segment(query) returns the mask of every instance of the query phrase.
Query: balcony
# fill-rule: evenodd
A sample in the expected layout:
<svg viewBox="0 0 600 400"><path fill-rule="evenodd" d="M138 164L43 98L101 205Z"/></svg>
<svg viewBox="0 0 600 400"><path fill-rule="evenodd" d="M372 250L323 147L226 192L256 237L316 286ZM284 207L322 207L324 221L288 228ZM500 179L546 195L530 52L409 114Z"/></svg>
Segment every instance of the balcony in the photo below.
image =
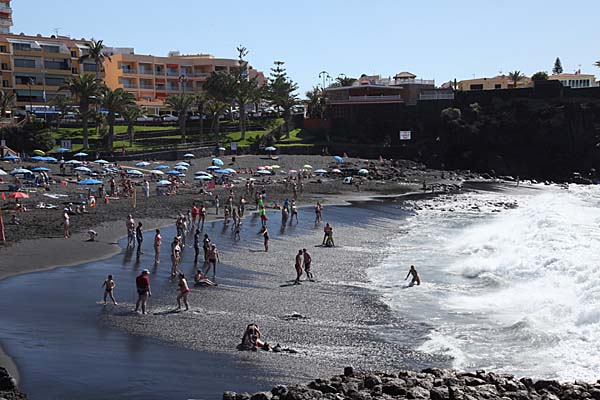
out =
<svg viewBox="0 0 600 400"><path fill-rule="evenodd" d="M127 83L123 82L122 84L124 89L137 89L138 87L139 86L133 83Z"/></svg>
<svg viewBox="0 0 600 400"><path fill-rule="evenodd" d="M12 27L13 25L12 19L8 18L0 18L0 26L8 27Z"/></svg>
<svg viewBox="0 0 600 400"><path fill-rule="evenodd" d="M211 76L211 73L209 72L196 72L192 75L195 77L207 77Z"/></svg>
<svg viewBox="0 0 600 400"><path fill-rule="evenodd" d="M379 96L349 96L345 98L337 98L339 99L332 98L328 98L327 101L330 104L344 104L353 103L357 104L364 103L399 103L404 101L400 95L381 95Z"/></svg>
<svg viewBox="0 0 600 400"><path fill-rule="evenodd" d="M154 75L154 71L151 69L146 69L140 68L139 70L139 74L146 75Z"/></svg>
<svg viewBox="0 0 600 400"><path fill-rule="evenodd" d="M414 79L410 79L408 78L406 79L398 79L393 82L393 85L403 85L407 84L422 85L435 85L435 80Z"/></svg>
<svg viewBox="0 0 600 400"><path fill-rule="evenodd" d="M135 69L131 68L122 67L121 69L124 74L137 74L137 71Z"/></svg>
<svg viewBox="0 0 600 400"><path fill-rule="evenodd" d="M455 96L454 97L454 93L421 93L419 97L420 102L422 100L426 101L431 100L454 100Z"/></svg>
<svg viewBox="0 0 600 400"><path fill-rule="evenodd" d="M178 76L180 75L178 71L174 70L171 70L167 69L166 74L168 76Z"/></svg>
<svg viewBox="0 0 600 400"><path fill-rule="evenodd" d="M142 89L148 89L153 90L155 86L151 84L141 84L138 86Z"/></svg>

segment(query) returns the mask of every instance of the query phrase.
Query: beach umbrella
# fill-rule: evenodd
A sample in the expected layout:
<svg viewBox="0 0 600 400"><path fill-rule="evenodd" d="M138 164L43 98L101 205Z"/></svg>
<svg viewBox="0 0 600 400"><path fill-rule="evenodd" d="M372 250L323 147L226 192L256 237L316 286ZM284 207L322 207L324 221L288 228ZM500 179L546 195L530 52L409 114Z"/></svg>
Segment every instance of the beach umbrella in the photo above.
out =
<svg viewBox="0 0 600 400"><path fill-rule="evenodd" d="M180 173L176 176L180 177L184 177L187 176L183 173Z"/></svg>
<svg viewBox="0 0 600 400"><path fill-rule="evenodd" d="M264 150L268 152L271 152L276 151L276 147L270 146L268 148L267 146Z"/></svg>
<svg viewBox="0 0 600 400"><path fill-rule="evenodd" d="M70 160L66 162L65 163L65 164L72 165L77 165L82 164L82 162L77 160Z"/></svg>
<svg viewBox="0 0 600 400"><path fill-rule="evenodd" d="M30 158L31 160L36 161L45 161L45 157L41 156L34 156Z"/></svg>
<svg viewBox="0 0 600 400"><path fill-rule="evenodd" d="M180 172L176 170L173 170L166 172L166 174L171 175L179 175L180 173Z"/></svg>
<svg viewBox="0 0 600 400"><path fill-rule="evenodd" d="M235 174L238 172L235 169L231 168L226 168L225 170L230 172L231 174Z"/></svg>
<svg viewBox="0 0 600 400"><path fill-rule="evenodd" d="M4 160L14 160L19 159L19 157L14 155L8 155L3 157Z"/></svg>
<svg viewBox="0 0 600 400"><path fill-rule="evenodd" d="M218 150L221 151L226 151L226 148L222 147L219 147Z"/></svg>
<svg viewBox="0 0 600 400"><path fill-rule="evenodd" d="M21 199L25 199L29 198L29 195L27 193L21 192L14 192L10 194L9 194L8 198Z"/></svg>
<svg viewBox="0 0 600 400"><path fill-rule="evenodd" d="M206 168L208 169L206 170L215 170L220 169L219 167L215 166L210 166Z"/></svg>
<svg viewBox="0 0 600 400"><path fill-rule="evenodd" d="M164 172L163 172L159 170L154 170L150 172L151 174L156 175L164 175Z"/></svg>
<svg viewBox="0 0 600 400"><path fill-rule="evenodd" d="M103 183L102 181L94 179L88 178L90 179L85 179L78 182L79 185L98 185Z"/></svg>
<svg viewBox="0 0 600 400"><path fill-rule="evenodd" d="M360 169L358 170L358 174L362 175L366 175L370 173L369 172L368 170L363 168L364 169Z"/></svg>
<svg viewBox="0 0 600 400"><path fill-rule="evenodd" d="M37 167L35 168L34 168L30 171L35 172L50 171L50 169L45 167Z"/></svg>
<svg viewBox="0 0 600 400"><path fill-rule="evenodd" d="M171 185L171 182L168 180L161 180L157 182L157 186L164 186Z"/></svg>
<svg viewBox="0 0 600 400"><path fill-rule="evenodd" d="M10 175L27 174L32 174L32 172L30 170L22 168L14 168L10 173Z"/></svg>
<svg viewBox="0 0 600 400"><path fill-rule="evenodd" d="M171 168L169 166L165 165L159 165L157 166L156 166L152 169L158 170Z"/></svg>
<svg viewBox="0 0 600 400"><path fill-rule="evenodd" d="M44 161L52 163L56 163L58 160L56 158L49 156L45 157L44 156Z"/></svg>
<svg viewBox="0 0 600 400"><path fill-rule="evenodd" d="M186 158L195 158L195 155L191 153L186 153L188 154L184 154L183 157Z"/></svg>
<svg viewBox="0 0 600 400"><path fill-rule="evenodd" d="M199 175L194 177L194 180L212 180L213 178L212 176L208 175Z"/></svg>
<svg viewBox="0 0 600 400"><path fill-rule="evenodd" d="M314 171L314 173L319 174L326 174L327 172L326 170L322 169L318 169Z"/></svg>
<svg viewBox="0 0 600 400"><path fill-rule="evenodd" d="M257 166L257 170L263 170L267 169L263 166L259 166L258 168Z"/></svg>
<svg viewBox="0 0 600 400"><path fill-rule="evenodd" d="M141 161L143 162L139 162L135 164L135 166L140 167L145 167L150 165L150 163L145 161Z"/></svg>
<svg viewBox="0 0 600 400"><path fill-rule="evenodd" d="M181 161L177 163L176 166L180 166L180 165L188 167L190 167L190 164L186 162L182 161Z"/></svg>
<svg viewBox="0 0 600 400"><path fill-rule="evenodd" d="M97 159L99 160L95 160L94 163L98 164L103 165L109 164L109 162L105 160L101 159Z"/></svg>
<svg viewBox="0 0 600 400"><path fill-rule="evenodd" d="M303 168L306 169L311 169L314 167L310 166L312 165L307 164L303 165Z"/></svg>
<svg viewBox="0 0 600 400"><path fill-rule="evenodd" d="M338 174L343 172L339 169L335 168L331 170L332 173L336 173Z"/></svg>
<svg viewBox="0 0 600 400"><path fill-rule="evenodd" d="M271 175L271 171L267 170L260 170L256 172L258 173L256 174L267 175Z"/></svg>
<svg viewBox="0 0 600 400"><path fill-rule="evenodd" d="M4 176L9 174L3 170L0 169L0 176Z"/></svg>
<svg viewBox="0 0 600 400"><path fill-rule="evenodd" d="M117 173L120 171L116 168L110 167L104 167L103 170L113 173Z"/></svg>
<svg viewBox="0 0 600 400"><path fill-rule="evenodd" d="M83 152L79 152L79 153L74 154L74 157L87 157L88 155L88 154Z"/></svg>
<svg viewBox="0 0 600 400"><path fill-rule="evenodd" d="M213 158L212 161L213 164L217 166L223 166L224 164L224 163L221 159L217 158Z"/></svg>
<svg viewBox="0 0 600 400"><path fill-rule="evenodd" d="M194 172L194 175L211 175L208 172L204 171L198 171Z"/></svg>
<svg viewBox="0 0 600 400"><path fill-rule="evenodd" d="M219 174L223 174L228 175L226 174L231 174L231 172L226 169L217 169L219 170L214 170L213 173Z"/></svg>
<svg viewBox="0 0 600 400"><path fill-rule="evenodd" d="M143 173L141 171L135 170L128 170L125 172L129 175L143 176Z"/></svg>
<svg viewBox="0 0 600 400"><path fill-rule="evenodd" d="M62 147L54 151L54 152L58 153L62 153L69 152L70 150L70 149Z"/></svg>
<svg viewBox="0 0 600 400"><path fill-rule="evenodd" d="M270 167L273 169L279 169L282 168L278 165L271 165Z"/></svg>
<svg viewBox="0 0 600 400"><path fill-rule="evenodd" d="M340 163L344 163L344 159L340 156L335 156L333 157L336 162Z"/></svg>
<svg viewBox="0 0 600 400"><path fill-rule="evenodd" d="M91 173L92 171L91 169L86 167L81 166L79 167L74 168L74 171L82 172L87 173Z"/></svg>
<svg viewBox="0 0 600 400"><path fill-rule="evenodd" d="M180 171L184 171L188 170L188 167L187 167L183 165L178 165L174 167L174 169Z"/></svg>
<svg viewBox="0 0 600 400"><path fill-rule="evenodd" d="M33 149L33 153L40 156L44 156L47 154L43 151L38 149L34 150Z"/></svg>
<svg viewBox="0 0 600 400"><path fill-rule="evenodd" d="M292 169L288 171L288 174L295 174L299 171Z"/></svg>

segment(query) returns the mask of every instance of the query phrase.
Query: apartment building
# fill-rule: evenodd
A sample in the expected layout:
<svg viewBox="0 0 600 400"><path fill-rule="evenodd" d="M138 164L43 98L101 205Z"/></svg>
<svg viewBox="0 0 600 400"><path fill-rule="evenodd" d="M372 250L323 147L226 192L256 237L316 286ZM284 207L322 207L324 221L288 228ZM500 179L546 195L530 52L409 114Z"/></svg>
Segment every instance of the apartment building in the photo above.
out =
<svg viewBox="0 0 600 400"><path fill-rule="evenodd" d="M468 80L462 80L457 83L457 89L461 91L491 90L530 87L532 86L531 78L525 77L515 85L512 79L507 75L499 75L491 78L476 78Z"/></svg>
<svg viewBox="0 0 600 400"><path fill-rule="evenodd" d="M170 52L167 57L149 55L135 54L134 49L128 48L108 48L107 53L111 58L110 62L107 58L104 65L106 85L112 89L121 88L135 95L137 103L146 109L148 113L159 114L161 110L165 109L164 101L169 95L188 93L194 93L200 91L204 82L214 71L230 71L238 66L238 60L217 58L208 54L182 55L177 52ZM249 66L249 77L258 77L259 83L263 84L265 80L264 74Z"/></svg>
<svg viewBox="0 0 600 400"><path fill-rule="evenodd" d="M583 74L579 71L570 75L569 73L556 74L548 76L548 80L557 80L561 82L563 86L573 88L573 89L594 87L597 86L596 77L592 74Z"/></svg>
<svg viewBox="0 0 600 400"><path fill-rule="evenodd" d="M97 67L92 60L79 63L79 58L87 52L89 41L72 39L66 36L57 36L45 37L41 35L31 36L23 34L0 34L0 61L1 89L15 94L18 108L25 109L31 106L47 105L55 96L67 96L66 92L58 91L69 77L85 73L96 73Z"/></svg>
<svg viewBox="0 0 600 400"><path fill-rule="evenodd" d="M0 0L0 34L7 34L11 33L11 27L13 26L12 15L11 0Z"/></svg>

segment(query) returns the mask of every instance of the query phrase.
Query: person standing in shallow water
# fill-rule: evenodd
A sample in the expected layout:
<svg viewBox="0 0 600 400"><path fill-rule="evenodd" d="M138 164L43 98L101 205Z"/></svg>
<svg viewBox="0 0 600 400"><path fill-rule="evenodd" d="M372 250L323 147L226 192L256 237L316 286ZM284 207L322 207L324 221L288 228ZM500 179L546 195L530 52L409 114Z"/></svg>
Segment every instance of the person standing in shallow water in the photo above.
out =
<svg viewBox="0 0 600 400"><path fill-rule="evenodd" d="M142 222L138 222L138 224L136 230L136 238L138 247L137 250L137 255L143 254L142 249L143 235L142 226Z"/></svg>
<svg viewBox="0 0 600 400"><path fill-rule="evenodd" d="M160 262L160 248L162 239L159 228L158 230L157 228L155 232L154 242L154 246L155 254L154 264L155 266L159 264Z"/></svg>
<svg viewBox="0 0 600 400"><path fill-rule="evenodd" d="M412 275L412 279L409 285L412 286L416 285L420 285L421 281L418 273L414 266L415 265L411 265L410 269L405 279L405 280L409 279L407 278Z"/></svg>
<svg viewBox="0 0 600 400"><path fill-rule="evenodd" d="M195 256L194 261L195 265L198 261L198 259L200 248L200 230L201 229L197 228L194 235L194 246Z"/></svg>
<svg viewBox="0 0 600 400"><path fill-rule="evenodd" d="M141 308L142 314L146 314L146 306L147 300L151 295L150 287L150 283L148 278L149 272L147 269L144 269L140 275L136 279L136 286L138 295L138 299L136 303L135 312L137 312Z"/></svg>
<svg viewBox="0 0 600 400"><path fill-rule="evenodd" d="M112 301L114 305L117 305L113 292L115 287L116 286L112 275L108 275L107 279L104 282L102 286L105 290L104 291L104 305L108 304L107 303L107 296L109 296Z"/></svg>

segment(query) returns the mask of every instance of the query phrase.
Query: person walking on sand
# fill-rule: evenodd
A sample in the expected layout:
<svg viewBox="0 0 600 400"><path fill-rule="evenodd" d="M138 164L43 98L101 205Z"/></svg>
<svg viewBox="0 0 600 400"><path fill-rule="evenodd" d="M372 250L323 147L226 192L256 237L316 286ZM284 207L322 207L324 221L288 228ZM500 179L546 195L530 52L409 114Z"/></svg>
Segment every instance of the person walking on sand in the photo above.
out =
<svg viewBox="0 0 600 400"><path fill-rule="evenodd" d="M263 227L260 233L261 234L262 234L264 241L264 246L265 252L268 252L269 244L269 235L267 227Z"/></svg>
<svg viewBox="0 0 600 400"><path fill-rule="evenodd" d="M66 239L70 237L70 218L67 207L63 211L63 217L62 215L63 221L63 230L64 238Z"/></svg>
<svg viewBox="0 0 600 400"><path fill-rule="evenodd" d="M410 283L409 282L409 286L420 285L421 281L418 273L413 264L412 266L411 264L410 269L406 277L405 278L406 281L410 275L411 277L412 275L412 279Z"/></svg>
<svg viewBox="0 0 600 400"><path fill-rule="evenodd" d="M299 250L298 254L296 255L295 262L295 268L297 276L294 282L294 286L300 284L300 278L302 274L302 264L303 254L302 250Z"/></svg>
<svg viewBox="0 0 600 400"><path fill-rule="evenodd" d="M326 222L326 226L324 228L324 235L322 243L323 246L333 246L333 240L332 236L333 230L330 224Z"/></svg>
<svg viewBox="0 0 600 400"><path fill-rule="evenodd" d="M138 249L137 247L137 255L143 254L142 250L143 234L142 226L142 222L138 222L138 224L136 228L136 237Z"/></svg>
<svg viewBox="0 0 600 400"><path fill-rule="evenodd" d="M203 240L204 260L205 264L208 260L208 254L210 250L211 246L211 241L208 235L209 234L205 234Z"/></svg>
<svg viewBox="0 0 600 400"><path fill-rule="evenodd" d="M194 235L194 249L195 253L194 264L197 264L198 260L198 257L200 249L200 230L201 229L197 228Z"/></svg>
<svg viewBox="0 0 600 400"><path fill-rule="evenodd" d="M185 306L185 310L187 311L189 310L188 297L190 290L186 280L184 273L179 272L179 277L177 303L178 305L177 310L181 310L181 302L182 298Z"/></svg>
<svg viewBox="0 0 600 400"><path fill-rule="evenodd" d="M193 230L196 225L199 214L200 211L195 202L194 202L192 206L191 217L191 229Z"/></svg>
<svg viewBox="0 0 600 400"><path fill-rule="evenodd" d="M306 274L308 279L312 282L314 281L312 272L311 271L312 256L309 254L306 248L302 249L303 257L304 270Z"/></svg>
<svg viewBox="0 0 600 400"><path fill-rule="evenodd" d="M156 229L154 239L154 249L155 253L154 264L155 266L159 264L160 262L160 249L162 238L161 234L159 229Z"/></svg>
<svg viewBox="0 0 600 400"><path fill-rule="evenodd" d="M138 298L134 312L138 312L141 307L142 314L146 314L146 304L149 296L151 298L150 282L148 277L149 273L148 269L144 269L140 275L136 279L136 285L138 296Z"/></svg>
<svg viewBox="0 0 600 400"><path fill-rule="evenodd" d="M219 214L219 210L220 202L219 196L220 195L216 194L215 199L215 215L217 215Z"/></svg>
<svg viewBox="0 0 600 400"><path fill-rule="evenodd" d="M298 210L295 199L291 201L291 211L290 226L293 220L295 216L296 219L296 223L298 223Z"/></svg>
<svg viewBox="0 0 600 400"><path fill-rule="evenodd" d="M132 250L135 246L135 222L131 214L130 213L127 217L126 225L127 233L127 248Z"/></svg>
<svg viewBox="0 0 600 400"><path fill-rule="evenodd" d="M213 270L213 274L212 278L214 281L216 274L216 270L217 262L220 262L219 253L216 245L212 243L210 249L208 253L208 257L206 273L207 277L212 265Z"/></svg>
<svg viewBox="0 0 600 400"><path fill-rule="evenodd" d="M261 221L262 227L266 227L268 218L267 219L266 209L264 205L262 205L259 210L259 214Z"/></svg>
<svg viewBox="0 0 600 400"><path fill-rule="evenodd" d="M171 255L172 265L171 276L175 277L178 270L181 254L181 250L179 237L176 236L173 241L171 245Z"/></svg>
<svg viewBox="0 0 600 400"><path fill-rule="evenodd" d="M207 212L205 207L203 203L202 202L199 212L199 218L200 230L203 230L206 216Z"/></svg>
<svg viewBox="0 0 600 400"><path fill-rule="evenodd" d="M117 303L114 297L113 293L115 286L116 286L112 275L108 275L107 279L106 279L102 285L102 286L105 290L104 291L104 296L103 298L105 306L107 303L107 296L109 296L115 306Z"/></svg>
<svg viewBox="0 0 600 400"><path fill-rule="evenodd" d="M235 240L239 240L241 239L240 235L241 227L241 220L239 217L235 225L234 230L233 236Z"/></svg>

